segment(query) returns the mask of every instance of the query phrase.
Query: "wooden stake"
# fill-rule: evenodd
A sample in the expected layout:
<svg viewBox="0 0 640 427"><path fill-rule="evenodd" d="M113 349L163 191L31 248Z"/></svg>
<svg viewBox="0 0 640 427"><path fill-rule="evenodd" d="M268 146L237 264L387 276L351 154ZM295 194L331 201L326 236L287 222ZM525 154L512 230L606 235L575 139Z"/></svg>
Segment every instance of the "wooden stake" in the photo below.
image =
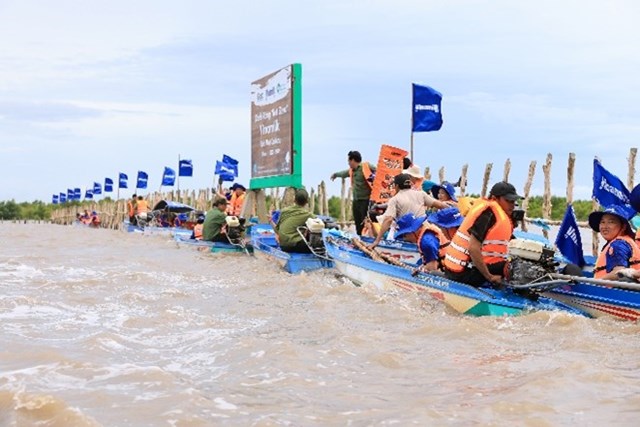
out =
<svg viewBox="0 0 640 427"><path fill-rule="evenodd" d="M487 195L488 184L493 164L492 163L488 163L485 168L484 176L483 179L483 183L481 193L481 197L485 198Z"/></svg>
<svg viewBox="0 0 640 427"><path fill-rule="evenodd" d="M544 181L544 191L542 209L542 213L543 219L547 220L550 219L552 207L551 198L551 178L550 178L552 158L552 154L548 152L546 160L545 165L543 165ZM548 239L548 231L543 228L543 233L544 237Z"/></svg>
<svg viewBox="0 0 640 427"><path fill-rule="evenodd" d="M528 177L524 187L524 193L523 195L524 199L522 203L522 208L525 212L526 216L529 200L530 191L536 168L537 163L535 160L530 163ZM522 221L521 227L523 231L527 231L526 221Z"/></svg>
<svg viewBox="0 0 640 427"><path fill-rule="evenodd" d="M509 182L509 177L511 166L511 162L509 158L507 158L504 168L503 179L504 182Z"/></svg>

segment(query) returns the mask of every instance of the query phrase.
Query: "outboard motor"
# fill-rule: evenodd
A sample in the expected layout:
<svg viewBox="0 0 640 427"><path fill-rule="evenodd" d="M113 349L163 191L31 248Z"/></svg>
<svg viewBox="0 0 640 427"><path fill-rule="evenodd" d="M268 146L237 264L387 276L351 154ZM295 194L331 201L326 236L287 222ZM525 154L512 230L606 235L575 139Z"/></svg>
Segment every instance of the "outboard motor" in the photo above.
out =
<svg viewBox="0 0 640 427"><path fill-rule="evenodd" d="M322 236L322 232L325 227L325 223L322 219L318 218L310 218L305 221L305 226L307 230L307 236L305 240L311 251L315 254L319 253L324 254L325 250L323 241Z"/></svg>
<svg viewBox="0 0 640 427"><path fill-rule="evenodd" d="M243 241L244 228L245 218L239 218L235 216L228 216L225 218L226 226L226 231L227 237L230 243L236 245L242 245Z"/></svg>
<svg viewBox="0 0 640 427"><path fill-rule="evenodd" d="M544 243L526 239L514 239L509 242L509 254L511 259L508 265L507 277L509 282L517 285L524 284L528 284L549 274L554 272L558 264L554 259L555 252L554 249L547 247Z"/></svg>

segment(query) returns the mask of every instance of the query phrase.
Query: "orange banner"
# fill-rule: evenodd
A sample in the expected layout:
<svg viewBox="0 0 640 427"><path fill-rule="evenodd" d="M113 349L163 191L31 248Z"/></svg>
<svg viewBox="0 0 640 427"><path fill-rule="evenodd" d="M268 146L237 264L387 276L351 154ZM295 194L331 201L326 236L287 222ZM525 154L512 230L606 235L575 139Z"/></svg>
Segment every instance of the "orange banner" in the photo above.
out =
<svg viewBox="0 0 640 427"><path fill-rule="evenodd" d="M384 203L394 195L393 190L393 180L396 175L402 172L403 168L403 159L407 156L408 152L399 148L387 145L382 145L377 165L376 175L373 184L370 200L376 203Z"/></svg>

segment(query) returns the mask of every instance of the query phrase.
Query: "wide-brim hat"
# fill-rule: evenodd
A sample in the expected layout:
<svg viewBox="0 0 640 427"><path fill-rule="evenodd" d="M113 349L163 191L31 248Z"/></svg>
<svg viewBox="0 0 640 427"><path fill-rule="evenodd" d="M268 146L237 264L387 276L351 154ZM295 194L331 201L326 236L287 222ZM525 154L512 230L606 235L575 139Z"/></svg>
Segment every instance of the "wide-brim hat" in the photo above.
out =
<svg viewBox="0 0 640 427"><path fill-rule="evenodd" d="M427 218L426 216L417 217L413 214L409 213L400 217L396 222L398 229L395 234L395 237L399 237L405 234L414 232L419 229Z"/></svg>
<svg viewBox="0 0 640 427"><path fill-rule="evenodd" d="M415 164L404 170L403 169L403 173L407 174L414 178L422 178L423 180L424 176L422 174L419 166Z"/></svg>
<svg viewBox="0 0 640 427"><path fill-rule="evenodd" d="M631 226L627 217L629 213L621 207L617 205L613 205L609 207L602 211L594 211L589 215L588 220L589 225L594 231L599 232L599 227L602 217L606 214L612 215L618 217L622 223L627 225L627 234L633 237L634 235Z"/></svg>
<svg viewBox="0 0 640 427"><path fill-rule="evenodd" d="M442 228L450 228L459 227L464 220L463 216L460 212L458 208L454 207L442 209L433 213L428 216L428 221Z"/></svg>
<svg viewBox="0 0 640 427"><path fill-rule="evenodd" d="M455 195L455 189L453 185L448 182L444 182L440 185L436 185L432 186L431 191L432 194L437 200L438 196L439 190L442 189L448 194L451 199L452 200L457 202L458 201Z"/></svg>

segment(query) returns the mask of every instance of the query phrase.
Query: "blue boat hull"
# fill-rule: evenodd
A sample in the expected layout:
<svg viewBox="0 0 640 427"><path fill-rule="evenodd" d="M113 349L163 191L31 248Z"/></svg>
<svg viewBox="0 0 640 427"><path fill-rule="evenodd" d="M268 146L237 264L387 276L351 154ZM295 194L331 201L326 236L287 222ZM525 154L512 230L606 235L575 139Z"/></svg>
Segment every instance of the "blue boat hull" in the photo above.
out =
<svg viewBox="0 0 640 427"><path fill-rule="evenodd" d="M275 234L271 226L267 224L254 224L251 230L251 240L255 255L264 257L277 262L288 272L292 274L298 274L304 271L312 271L324 268L333 268L333 262L329 260L321 258L313 254L289 253L283 251L279 248L275 238Z"/></svg>
<svg viewBox="0 0 640 427"><path fill-rule="evenodd" d="M499 290L488 288L478 288L450 280L440 275L426 273L412 274L411 268L405 268L373 260L355 247L348 239L325 231L325 244L329 255L333 258L337 270L358 284L371 284L383 290L401 289L427 293L436 299L442 301L460 313L474 315L515 315L542 310L563 311L575 314L586 315L583 311L554 300L544 297L534 300L517 295L511 289Z"/></svg>

